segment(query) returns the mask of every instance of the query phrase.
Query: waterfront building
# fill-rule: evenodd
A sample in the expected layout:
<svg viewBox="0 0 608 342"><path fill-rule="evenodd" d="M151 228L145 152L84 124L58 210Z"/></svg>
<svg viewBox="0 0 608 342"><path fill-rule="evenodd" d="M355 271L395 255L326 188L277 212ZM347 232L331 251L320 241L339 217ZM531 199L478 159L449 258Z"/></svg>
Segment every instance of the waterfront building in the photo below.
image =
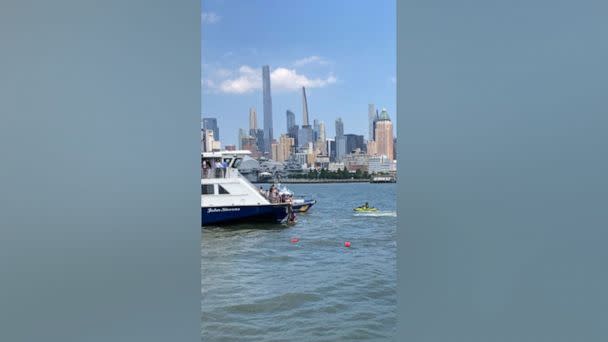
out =
<svg viewBox="0 0 608 342"><path fill-rule="evenodd" d="M212 130L214 134L214 139L219 141L220 140L219 129L216 118L212 118L208 117L207 118L203 118L203 129L210 130Z"/></svg>
<svg viewBox="0 0 608 342"><path fill-rule="evenodd" d="M304 168L307 168L308 166L307 160L308 156L308 153L306 152L296 152L294 155L294 160L300 165Z"/></svg>
<svg viewBox="0 0 608 342"><path fill-rule="evenodd" d="M271 91L270 74L270 70L268 65L264 65L262 69L263 91L263 100L264 122L263 133L264 131L264 147L263 152L270 152L271 145L273 138L273 129L272 106Z"/></svg>
<svg viewBox="0 0 608 342"><path fill-rule="evenodd" d="M376 143L377 155L384 155L390 158L392 158L394 154L394 143L393 126L386 109L383 109L376 123L375 133L376 139L375 138Z"/></svg>
<svg viewBox="0 0 608 342"><path fill-rule="evenodd" d="M393 169L393 160L388 157L384 155L378 155L374 156L368 156L368 171L370 174L377 173L390 173Z"/></svg>
<svg viewBox="0 0 608 342"><path fill-rule="evenodd" d="M330 163L329 156L325 155L317 155L315 158L315 168L320 169L328 169Z"/></svg>
<svg viewBox="0 0 608 342"><path fill-rule="evenodd" d="M328 166L328 171L337 172L335 171L343 170L345 166L344 163L340 162L341 163L330 162Z"/></svg>
<svg viewBox="0 0 608 342"><path fill-rule="evenodd" d="M353 153L345 155L342 160L344 164L348 171L353 172L360 170L364 172L368 171L369 162L368 161L369 156L365 154L359 152L357 153Z"/></svg>
<svg viewBox="0 0 608 342"><path fill-rule="evenodd" d="M225 150L230 151L236 151L236 146L234 145L226 145L225 148Z"/></svg>
<svg viewBox="0 0 608 342"><path fill-rule="evenodd" d="M257 125L257 115L255 107L251 107L249 110L249 130L255 130L258 128Z"/></svg>

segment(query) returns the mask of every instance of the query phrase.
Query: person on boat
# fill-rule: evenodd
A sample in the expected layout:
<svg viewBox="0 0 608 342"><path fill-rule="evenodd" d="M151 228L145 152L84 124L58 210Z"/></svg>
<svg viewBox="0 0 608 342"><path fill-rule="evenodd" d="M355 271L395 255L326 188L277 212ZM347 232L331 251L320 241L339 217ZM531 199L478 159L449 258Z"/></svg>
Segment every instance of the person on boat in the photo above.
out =
<svg viewBox="0 0 608 342"><path fill-rule="evenodd" d="M296 214L293 209L291 205L289 205L288 210L288 218L287 223L290 224L295 224L296 222Z"/></svg>
<svg viewBox="0 0 608 342"><path fill-rule="evenodd" d="M369 205L368 202L364 202L366 203L361 207L364 209L369 209Z"/></svg>

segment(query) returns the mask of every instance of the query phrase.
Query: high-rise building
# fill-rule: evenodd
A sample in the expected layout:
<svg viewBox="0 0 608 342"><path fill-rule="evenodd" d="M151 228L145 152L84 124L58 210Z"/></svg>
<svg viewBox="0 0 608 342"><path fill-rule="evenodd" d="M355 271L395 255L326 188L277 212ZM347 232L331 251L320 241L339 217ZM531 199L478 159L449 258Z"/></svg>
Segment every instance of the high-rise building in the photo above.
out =
<svg viewBox="0 0 608 342"><path fill-rule="evenodd" d="M257 158L261 156L261 152L259 150L256 142L254 137L250 136L244 136L241 140L241 145L242 145L241 149L250 151L251 153L251 157L253 158Z"/></svg>
<svg viewBox="0 0 608 342"><path fill-rule="evenodd" d="M393 126L386 109L382 109L382 111L375 125L376 126L375 131L376 151L378 155L384 155L389 158L393 158L394 154L394 145Z"/></svg>
<svg viewBox="0 0 608 342"><path fill-rule="evenodd" d="M262 152L263 152L265 144L264 130L257 128L259 129L250 130L249 135L249 136L253 137L258 150Z"/></svg>
<svg viewBox="0 0 608 342"><path fill-rule="evenodd" d="M305 89L305 87L302 87L302 92L303 112L303 117L302 126L306 126L309 125L308 107L307 103L307 99Z"/></svg>
<svg viewBox="0 0 608 342"><path fill-rule="evenodd" d="M294 141L295 146L299 146L298 137L300 129L298 125L293 125L288 132L288 135L295 140Z"/></svg>
<svg viewBox="0 0 608 342"><path fill-rule="evenodd" d="M220 142L214 139L214 134L213 130L207 129L203 129L202 132L202 138L203 152L211 152L220 150L221 146Z"/></svg>
<svg viewBox="0 0 608 342"><path fill-rule="evenodd" d="M343 136L344 134L344 127L343 122L341 118L338 118L335 123L335 126L336 136Z"/></svg>
<svg viewBox="0 0 608 342"><path fill-rule="evenodd" d="M294 145L294 139L285 134L282 134L277 145L276 156L273 156L273 159L279 162L283 162L289 159Z"/></svg>
<svg viewBox="0 0 608 342"><path fill-rule="evenodd" d="M309 143L313 143L313 133L312 129L310 125L306 125L299 129L298 134L298 146L302 148L306 148L307 147Z"/></svg>
<svg viewBox="0 0 608 342"><path fill-rule="evenodd" d="M241 128L239 128L238 141L238 146L239 150L243 148L243 143L242 145L243 139L243 138L248 136L245 132L245 130Z"/></svg>
<svg viewBox="0 0 608 342"><path fill-rule="evenodd" d="M214 131L213 132L213 136L216 141L220 140L219 129L216 118L203 118L203 129L210 130Z"/></svg>
<svg viewBox="0 0 608 342"><path fill-rule="evenodd" d="M368 107L368 119L369 127L368 136L368 140L374 140L374 131L375 111L375 105L373 104L369 104Z"/></svg>
<svg viewBox="0 0 608 342"><path fill-rule="evenodd" d="M336 137L335 135L336 155L335 159L339 161L340 160L341 160L346 153L346 139L344 135L344 126L341 118L338 118L335 123Z"/></svg>
<svg viewBox="0 0 608 342"><path fill-rule="evenodd" d="M292 127L296 125L295 119L295 115L291 110L287 110L286 113L287 131L288 133L292 128Z"/></svg>
<svg viewBox="0 0 608 342"><path fill-rule="evenodd" d="M318 135L319 133L318 139L323 141L327 140L326 139L325 125L323 121L321 121L319 122Z"/></svg>
<svg viewBox="0 0 608 342"><path fill-rule="evenodd" d="M365 149L364 140L364 136L362 135L349 134L345 134L346 140L346 154L350 153L358 148L361 152Z"/></svg>
<svg viewBox="0 0 608 342"><path fill-rule="evenodd" d="M271 94L270 73L269 66L265 65L262 69L263 89L263 99L264 121L264 152L271 153L271 143L273 139L272 104Z"/></svg>
<svg viewBox="0 0 608 342"><path fill-rule="evenodd" d="M367 142L366 149L367 154L371 156L379 154L377 152L377 145L376 141L372 140L368 140Z"/></svg>
<svg viewBox="0 0 608 342"><path fill-rule="evenodd" d="M302 87L302 96L303 114L303 118L302 125L298 132L298 146L301 148L306 148L310 143L314 142L314 136L312 127L309 125L308 108L306 93L304 87Z"/></svg>
<svg viewBox="0 0 608 342"><path fill-rule="evenodd" d="M255 107L251 107L249 110L249 127L250 131L253 130L257 129L257 115Z"/></svg>

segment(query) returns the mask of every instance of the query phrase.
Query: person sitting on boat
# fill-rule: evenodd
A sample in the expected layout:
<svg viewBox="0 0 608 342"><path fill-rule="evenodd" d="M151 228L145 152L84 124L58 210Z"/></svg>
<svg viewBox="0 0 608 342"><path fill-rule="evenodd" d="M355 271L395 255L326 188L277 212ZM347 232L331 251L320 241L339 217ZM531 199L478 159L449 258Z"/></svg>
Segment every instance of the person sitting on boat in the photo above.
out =
<svg viewBox="0 0 608 342"><path fill-rule="evenodd" d="M366 203L361 207L365 209L369 209L369 207L368 202L364 202Z"/></svg>

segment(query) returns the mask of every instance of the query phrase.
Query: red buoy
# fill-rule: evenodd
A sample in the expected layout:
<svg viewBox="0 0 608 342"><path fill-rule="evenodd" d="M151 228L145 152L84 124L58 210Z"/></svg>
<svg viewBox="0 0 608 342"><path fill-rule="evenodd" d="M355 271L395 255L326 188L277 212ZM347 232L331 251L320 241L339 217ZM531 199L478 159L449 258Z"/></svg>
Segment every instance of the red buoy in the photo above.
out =
<svg viewBox="0 0 608 342"><path fill-rule="evenodd" d="M299 239L295 237L291 239L292 244L293 243L295 243L299 242Z"/></svg>
<svg viewBox="0 0 608 342"><path fill-rule="evenodd" d="M345 248L346 247L351 247L351 242L347 241L344 243Z"/></svg>

